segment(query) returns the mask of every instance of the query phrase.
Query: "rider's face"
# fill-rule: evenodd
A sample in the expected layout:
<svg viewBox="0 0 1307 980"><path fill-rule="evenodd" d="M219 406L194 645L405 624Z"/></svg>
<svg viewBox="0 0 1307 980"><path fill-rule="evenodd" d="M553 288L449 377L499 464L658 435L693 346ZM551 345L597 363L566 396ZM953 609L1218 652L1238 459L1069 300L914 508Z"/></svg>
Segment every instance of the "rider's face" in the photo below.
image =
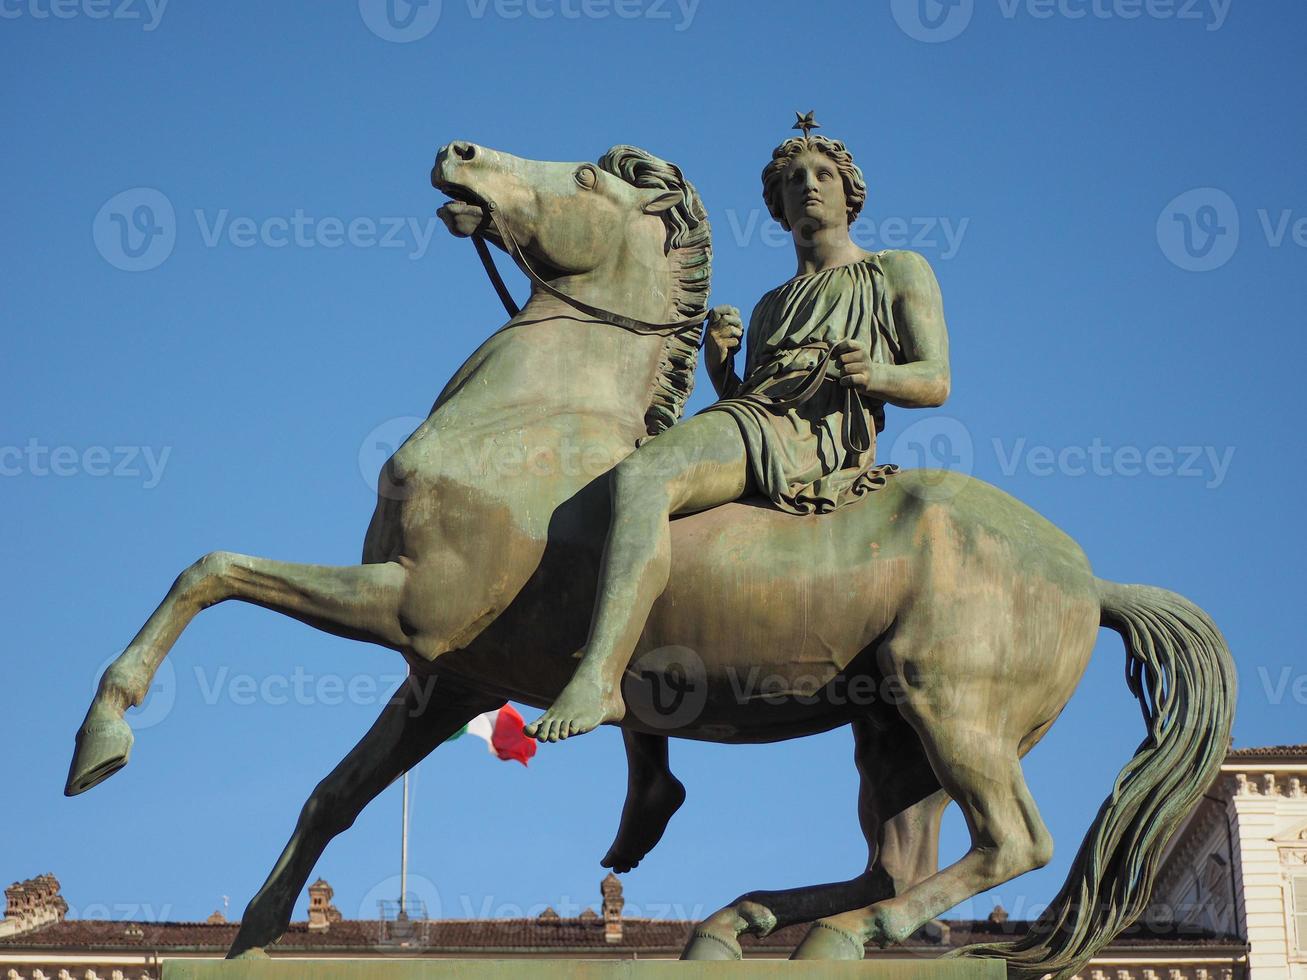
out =
<svg viewBox="0 0 1307 980"><path fill-rule="evenodd" d="M843 180L834 161L820 151L804 150L791 160L782 177L782 196L787 223L797 233L823 228L847 226L847 204Z"/></svg>

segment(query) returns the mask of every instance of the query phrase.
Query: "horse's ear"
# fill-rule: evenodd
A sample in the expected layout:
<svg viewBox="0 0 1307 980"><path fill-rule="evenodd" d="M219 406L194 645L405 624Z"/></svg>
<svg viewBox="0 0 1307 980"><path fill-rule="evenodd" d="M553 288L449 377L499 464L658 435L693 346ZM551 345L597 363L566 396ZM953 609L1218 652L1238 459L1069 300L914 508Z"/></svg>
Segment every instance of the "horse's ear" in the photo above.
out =
<svg viewBox="0 0 1307 980"><path fill-rule="evenodd" d="M642 205L642 211L646 214L656 214L663 213L682 202L683 196L679 191L656 189L648 193Z"/></svg>

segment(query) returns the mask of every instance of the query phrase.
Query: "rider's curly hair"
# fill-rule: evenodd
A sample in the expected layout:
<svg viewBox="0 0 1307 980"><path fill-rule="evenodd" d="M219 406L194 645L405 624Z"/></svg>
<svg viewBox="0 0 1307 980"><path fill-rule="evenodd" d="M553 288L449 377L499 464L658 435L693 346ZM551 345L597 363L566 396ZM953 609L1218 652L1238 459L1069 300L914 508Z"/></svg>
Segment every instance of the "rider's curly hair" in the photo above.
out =
<svg viewBox="0 0 1307 980"><path fill-rule="evenodd" d="M859 214L866 200L867 187L863 173L842 141L817 135L789 138L773 150L772 159L762 172L763 196L771 216L789 232L790 227L785 217L782 190L782 176L790 163L801 151L811 149L823 153L834 162L843 182L847 205L847 219L850 226Z"/></svg>

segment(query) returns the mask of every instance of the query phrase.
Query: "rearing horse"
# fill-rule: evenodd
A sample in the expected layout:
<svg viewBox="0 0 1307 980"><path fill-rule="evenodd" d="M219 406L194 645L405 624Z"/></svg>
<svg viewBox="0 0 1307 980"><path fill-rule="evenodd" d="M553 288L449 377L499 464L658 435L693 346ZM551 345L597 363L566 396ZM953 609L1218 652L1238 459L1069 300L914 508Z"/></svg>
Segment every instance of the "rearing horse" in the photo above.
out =
<svg viewBox="0 0 1307 980"><path fill-rule="evenodd" d="M1125 637L1128 687L1141 704L1148 734L1097 815L1062 890L1026 938L960 950L960 955L1002 957L1012 977L1069 976L1144 910L1164 843L1219 770L1232 724L1234 669L1225 641L1205 613L1173 592L1097 580L1076 543L1023 504L984 483L956 474L919 470L899 474L859 502L819 517L795 517L748 500L673 520L670 585L654 607L623 685L633 790L615 849L619 866L643 856L678 803L658 754L666 736L741 743L787 739L852 725L861 784L858 813L870 852L863 871L845 882L747 894L700 924L685 951L689 958L736 958L740 933L813 921L796 958L857 958L867 943L894 944L956 904L1049 861L1053 844L1022 776L1020 759L1054 723L1082 677L1101 623ZM306 803L291 840L244 916L230 955L253 955L280 935L320 853L378 793L476 715L511 699L548 706L567 682L588 627L609 511L607 474L638 442L676 422L693 382L700 327L710 281L709 225L698 195L676 167L633 147L615 146L596 164L538 163L458 141L438 154L432 182L455 199L443 215L456 234L483 231L534 270L531 300L461 366L424 422L385 465L360 566L326 568L215 551L185 570L127 649L106 669L79 736L65 792L80 794L125 766L133 739L123 712L144 699L155 672L184 627L203 608L232 598L255 603L328 632L393 648L407 658L414 680L435 684L429 699L404 690ZM970 828L971 849L953 865L934 870L934 834L946 801L956 800ZM642 332L636 322L675 328Z"/></svg>

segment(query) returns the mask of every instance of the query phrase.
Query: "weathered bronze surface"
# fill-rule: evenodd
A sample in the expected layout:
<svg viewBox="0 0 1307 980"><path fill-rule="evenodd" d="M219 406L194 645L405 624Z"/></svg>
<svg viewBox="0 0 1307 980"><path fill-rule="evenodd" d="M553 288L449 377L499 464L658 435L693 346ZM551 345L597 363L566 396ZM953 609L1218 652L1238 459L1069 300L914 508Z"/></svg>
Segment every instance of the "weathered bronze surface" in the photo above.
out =
<svg viewBox="0 0 1307 980"><path fill-rule="evenodd" d="M796 958L860 959L865 943L894 944L963 900L1049 861L1052 843L1022 776L1020 760L1056 720L1082 676L1101 622L1125 637L1129 686L1141 705L1148 734L1094 820L1064 888L1027 939L960 950L961 956L1005 959L1011 977L1069 976L1145 907L1159 850L1217 772L1230 733L1235 675L1225 642L1203 611L1169 591L1097 580L1077 543L1020 502L963 474L875 468L874 443L884 405L933 406L948 396L947 336L930 266L913 253L864 253L847 238L862 176L801 117L805 135L778 148L765 176L768 204L794 235L799 275L758 304L743 379L730 366L743 326L734 308L717 308L709 323L708 370L725 402L678 423L693 378L710 283L710 227L696 191L675 166L631 147L615 147L597 164L539 163L459 141L439 152L431 180L453 199L440 213L454 234L492 241L534 270L531 299L457 371L426 420L384 467L360 566L309 566L215 551L185 570L123 654L106 670L79 735L65 791L80 794L126 765L133 737L123 712L141 701L176 637L202 608L231 599L253 602L332 633L396 649L411 666L410 686L311 796L277 865L246 911L231 955L255 956L281 933L322 849L387 785L475 716L511 698L548 709L535 730L551 741L612 721L625 729L632 779L620 831L604 863L629 869L655 844L685 792L667 769L666 737L761 743L851 726L862 784L858 816L869 844L863 871L844 882L744 895L700 925L684 954L691 959L738 959L740 933L812 921ZM967 817L973 847L957 862L937 872L935 845L941 811L951 797Z"/></svg>
<svg viewBox="0 0 1307 980"><path fill-rule="evenodd" d="M395 961L357 960L295 960L243 961L168 960L163 963L163 980L330 980L500 980L527 976L533 980L747 980L912 980L1002 980L1004 974L1001 962L994 960L896 960L871 964L828 962L799 966L783 961L751 960L747 963L690 963L648 960L566 961L543 959L481 960L421 958Z"/></svg>

